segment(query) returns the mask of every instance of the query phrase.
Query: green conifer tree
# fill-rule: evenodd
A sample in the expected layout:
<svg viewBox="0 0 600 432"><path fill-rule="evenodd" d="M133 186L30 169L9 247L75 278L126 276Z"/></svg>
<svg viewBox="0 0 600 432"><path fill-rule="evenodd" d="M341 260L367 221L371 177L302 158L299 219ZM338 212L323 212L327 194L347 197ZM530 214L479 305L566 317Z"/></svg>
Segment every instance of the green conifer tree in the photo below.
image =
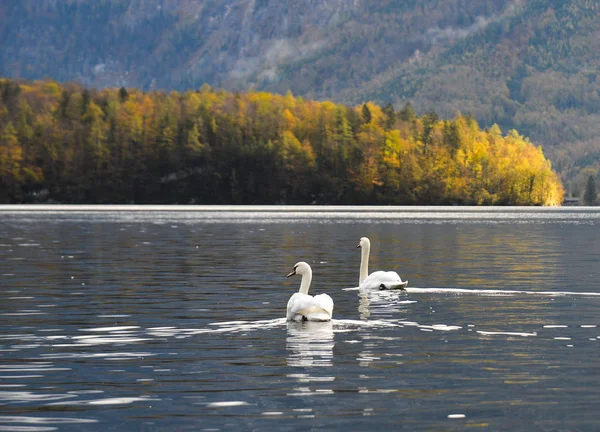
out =
<svg viewBox="0 0 600 432"><path fill-rule="evenodd" d="M365 124L370 124L370 123L372 119L372 115L370 110L367 104L363 104L362 107L362 114L363 120Z"/></svg>
<svg viewBox="0 0 600 432"><path fill-rule="evenodd" d="M584 194L584 202L586 205L590 205L590 206L594 204L596 200L596 186L594 178L590 175L587 182L586 187Z"/></svg>

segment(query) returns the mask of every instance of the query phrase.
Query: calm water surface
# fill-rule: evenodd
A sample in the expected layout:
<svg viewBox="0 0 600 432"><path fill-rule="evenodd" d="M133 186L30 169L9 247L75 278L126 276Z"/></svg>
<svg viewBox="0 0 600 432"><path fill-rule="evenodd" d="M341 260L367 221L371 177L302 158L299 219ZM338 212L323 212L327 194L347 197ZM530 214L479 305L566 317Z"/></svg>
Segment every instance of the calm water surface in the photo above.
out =
<svg viewBox="0 0 600 432"><path fill-rule="evenodd" d="M428 430L600 430L600 209L464 208L345 208L51 207L4 207L0 207L0 281L3 299L0 303L0 431L159 430L197 431L244 430ZM284 277L300 259L310 263L314 272L311 293L328 292L335 301L334 320L329 323L285 323L286 300L299 288L300 279ZM410 283L408 293L387 292L363 293L356 290L360 255L355 246L362 235L372 241L370 269L396 270Z"/></svg>

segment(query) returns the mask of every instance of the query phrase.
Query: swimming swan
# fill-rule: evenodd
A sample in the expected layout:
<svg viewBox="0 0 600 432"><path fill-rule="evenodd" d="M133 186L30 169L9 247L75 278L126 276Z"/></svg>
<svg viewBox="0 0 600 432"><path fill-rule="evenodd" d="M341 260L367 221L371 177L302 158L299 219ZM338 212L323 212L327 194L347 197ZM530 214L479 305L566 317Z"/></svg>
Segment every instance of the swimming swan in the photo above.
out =
<svg viewBox="0 0 600 432"><path fill-rule="evenodd" d="M377 289L381 290L392 289L405 289L409 281L402 281L400 276L396 272L390 271L378 271L368 274L368 265L370 250L370 240L366 237L361 237L359 245L358 243L357 248L361 248L361 260L359 282L359 288L364 289Z"/></svg>
<svg viewBox="0 0 600 432"><path fill-rule="evenodd" d="M312 271L310 266L305 261L296 263L292 272L286 276L289 277L298 274L302 276L299 292L292 295L287 304L287 321L330 321L333 310L333 300L328 294L321 294L314 296L308 295L308 292L312 278Z"/></svg>

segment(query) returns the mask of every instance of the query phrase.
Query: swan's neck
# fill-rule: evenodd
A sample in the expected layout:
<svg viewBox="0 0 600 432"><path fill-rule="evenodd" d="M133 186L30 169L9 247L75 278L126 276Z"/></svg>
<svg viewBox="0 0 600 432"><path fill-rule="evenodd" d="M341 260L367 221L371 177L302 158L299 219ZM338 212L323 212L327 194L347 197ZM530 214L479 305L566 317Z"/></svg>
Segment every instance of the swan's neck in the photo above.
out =
<svg viewBox="0 0 600 432"><path fill-rule="evenodd" d="M368 276L368 265L370 250L370 246L371 245L367 244L366 245L361 247L361 260L359 280L359 286Z"/></svg>
<svg viewBox="0 0 600 432"><path fill-rule="evenodd" d="M312 272L310 269L303 274L302 275L301 283L300 287L299 292L303 294L308 294L308 293L312 278Z"/></svg>

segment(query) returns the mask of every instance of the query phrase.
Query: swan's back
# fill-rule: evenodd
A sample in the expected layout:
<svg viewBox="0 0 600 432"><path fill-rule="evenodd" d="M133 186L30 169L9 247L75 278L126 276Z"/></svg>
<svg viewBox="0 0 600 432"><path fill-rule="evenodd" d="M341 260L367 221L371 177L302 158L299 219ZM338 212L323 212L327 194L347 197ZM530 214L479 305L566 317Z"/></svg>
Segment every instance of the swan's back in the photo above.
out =
<svg viewBox="0 0 600 432"><path fill-rule="evenodd" d="M326 294L320 294L313 297L313 296L301 293L295 293L289 300L287 306L287 320L298 321L327 321L331 320L334 305L331 297Z"/></svg>
<svg viewBox="0 0 600 432"><path fill-rule="evenodd" d="M368 276L360 285L360 288L365 289L404 289L407 285L409 281L402 281L400 276L396 272L390 271L375 271Z"/></svg>

